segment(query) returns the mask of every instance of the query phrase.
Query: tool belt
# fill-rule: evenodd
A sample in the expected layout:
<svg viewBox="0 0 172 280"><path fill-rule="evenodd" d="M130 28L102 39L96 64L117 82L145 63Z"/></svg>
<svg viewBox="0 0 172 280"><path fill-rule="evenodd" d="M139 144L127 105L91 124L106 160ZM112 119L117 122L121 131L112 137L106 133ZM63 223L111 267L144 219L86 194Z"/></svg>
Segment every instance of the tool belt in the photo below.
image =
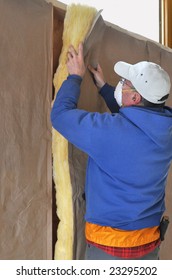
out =
<svg viewBox="0 0 172 280"><path fill-rule="evenodd" d="M162 242L165 238L165 234L167 230L169 223L169 217L167 216L163 216L161 220L159 228L160 228L160 238Z"/></svg>

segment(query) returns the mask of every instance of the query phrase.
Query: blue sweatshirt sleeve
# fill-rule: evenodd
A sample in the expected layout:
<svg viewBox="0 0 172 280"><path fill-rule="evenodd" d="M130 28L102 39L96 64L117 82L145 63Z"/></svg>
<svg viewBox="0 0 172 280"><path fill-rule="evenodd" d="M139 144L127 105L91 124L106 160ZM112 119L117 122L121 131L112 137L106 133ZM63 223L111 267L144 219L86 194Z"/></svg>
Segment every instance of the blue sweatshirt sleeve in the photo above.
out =
<svg viewBox="0 0 172 280"><path fill-rule="evenodd" d="M80 94L80 85L82 81L81 77L74 75L70 75L63 83L56 96L51 113L51 118L52 126L70 142L93 158L95 158L97 154L99 149L103 150L104 145L106 145L106 139L104 139L103 135L106 135L106 128L111 127L112 120L116 114L103 113L103 114L96 112L89 112L81 109L77 109L77 105ZM105 131L105 132L102 136L102 131Z"/></svg>
<svg viewBox="0 0 172 280"><path fill-rule="evenodd" d="M80 94L80 87L82 80L81 76L75 75L69 75L60 88L57 94L52 108L51 115L51 120L53 128L55 129L62 135L70 142L83 151L88 153L88 146L90 146L90 135L88 131L90 127L90 120L88 120L91 113L81 110L77 109L77 105Z"/></svg>
<svg viewBox="0 0 172 280"><path fill-rule="evenodd" d="M111 112L114 113L118 113L119 111L119 106L114 97L114 93L115 87L110 86L109 84L105 83L105 85L101 88L99 92L100 94L103 98L106 103L106 104Z"/></svg>

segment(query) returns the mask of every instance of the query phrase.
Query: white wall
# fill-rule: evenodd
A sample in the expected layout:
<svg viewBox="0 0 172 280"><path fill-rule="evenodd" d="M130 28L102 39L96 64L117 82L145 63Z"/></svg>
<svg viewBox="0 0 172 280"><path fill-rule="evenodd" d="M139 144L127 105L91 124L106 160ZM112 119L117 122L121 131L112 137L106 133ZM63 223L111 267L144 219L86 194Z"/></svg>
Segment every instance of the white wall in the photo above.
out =
<svg viewBox="0 0 172 280"><path fill-rule="evenodd" d="M102 15L104 20L108 21L128 30L139 34L156 41L159 42L159 0L61 0L59 1L68 4L75 3L86 4L94 7L98 10L103 9Z"/></svg>

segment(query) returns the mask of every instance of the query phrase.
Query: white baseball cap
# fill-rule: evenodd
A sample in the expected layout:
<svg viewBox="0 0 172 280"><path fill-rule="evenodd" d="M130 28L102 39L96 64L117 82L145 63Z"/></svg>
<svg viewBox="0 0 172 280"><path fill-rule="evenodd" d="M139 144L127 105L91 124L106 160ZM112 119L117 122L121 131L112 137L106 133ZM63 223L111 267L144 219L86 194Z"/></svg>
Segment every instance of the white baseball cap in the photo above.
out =
<svg viewBox="0 0 172 280"><path fill-rule="evenodd" d="M118 61L114 66L114 71L120 76L130 81L141 96L147 100L152 103L159 104L164 103L168 97L170 90L171 85L170 78L167 72L164 70L158 65L152 62L144 61L142 61L133 65L122 61Z"/></svg>

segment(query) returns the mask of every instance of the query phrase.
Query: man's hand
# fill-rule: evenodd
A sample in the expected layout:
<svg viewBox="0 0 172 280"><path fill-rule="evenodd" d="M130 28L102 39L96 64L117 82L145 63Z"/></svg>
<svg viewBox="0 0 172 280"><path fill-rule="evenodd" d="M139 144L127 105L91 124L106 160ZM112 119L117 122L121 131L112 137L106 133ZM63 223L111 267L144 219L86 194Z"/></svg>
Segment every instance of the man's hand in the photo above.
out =
<svg viewBox="0 0 172 280"><path fill-rule="evenodd" d="M102 69L98 63L96 70L95 68L94 68L90 65L89 64L88 68L93 75L95 82L95 83L98 88L102 88L106 82L105 81Z"/></svg>
<svg viewBox="0 0 172 280"><path fill-rule="evenodd" d="M72 45L69 47L67 58L68 56L67 64L68 72L71 76L73 74L81 76L83 79L83 77L85 73L86 69L84 61L83 52L83 45L84 44L80 43L78 48L78 52L76 51Z"/></svg>

